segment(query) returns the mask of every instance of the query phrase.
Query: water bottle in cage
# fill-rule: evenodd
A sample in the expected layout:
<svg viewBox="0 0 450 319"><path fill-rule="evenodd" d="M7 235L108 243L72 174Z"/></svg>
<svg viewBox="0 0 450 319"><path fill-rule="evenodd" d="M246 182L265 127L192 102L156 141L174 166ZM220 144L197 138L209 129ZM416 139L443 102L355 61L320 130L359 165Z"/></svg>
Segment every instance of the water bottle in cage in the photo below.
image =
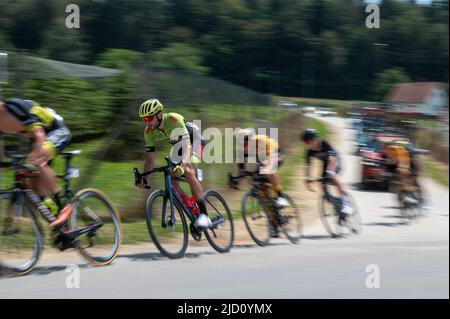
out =
<svg viewBox="0 0 450 319"><path fill-rule="evenodd" d="M203 171L201 169L197 169L197 178L200 182L203 181Z"/></svg>

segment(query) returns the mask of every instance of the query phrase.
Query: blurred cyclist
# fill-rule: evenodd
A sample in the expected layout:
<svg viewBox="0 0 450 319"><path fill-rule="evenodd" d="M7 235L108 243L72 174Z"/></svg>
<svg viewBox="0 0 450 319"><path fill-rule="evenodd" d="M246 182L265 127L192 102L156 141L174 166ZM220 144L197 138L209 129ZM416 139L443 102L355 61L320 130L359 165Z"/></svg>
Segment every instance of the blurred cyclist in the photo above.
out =
<svg viewBox="0 0 450 319"><path fill-rule="evenodd" d="M256 135L254 129L242 129L237 133L238 143L237 142L238 150L238 156L244 160L243 163L238 163L238 175L231 183L230 188L238 185L239 178L243 177L246 166L245 159L252 157L256 157L256 162L259 168L259 174L266 177L268 179L277 195L275 203L279 208L289 206L289 202L282 197L282 188L277 171L282 163L282 153L277 141L265 135ZM271 236L273 237L277 237L278 233L275 220L272 221Z"/></svg>
<svg viewBox="0 0 450 319"><path fill-rule="evenodd" d="M309 128L302 133L301 138L307 147L306 160L307 165L306 168L306 180L307 184L314 182L311 178L311 158L315 157L316 158L323 162L323 170L322 177L330 179L339 191L343 203L341 212L345 219L345 215L349 215L353 213L353 211L349 197L347 192L344 188L338 176L341 168L340 161L337 153L333 148L328 141L322 140L319 139L317 130Z"/></svg>
<svg viewBox="0 0 450 319"><path fill-rule="evenodd" d="M196 222L196 227L205 228L211 227L212 223L210 218L207 213L202 185L197 178L197 172L196 163L200 163L201 159L203 143L201 136L200 130L195 124L185 121L183 116L177 113L163 113L163 106L159 100L155 99L150 99L141 104L139 111L139 116L146 124L144 135L147 153L144 168L145 172L152 170L155 166L156 160L156 142L168 142L175 147L171 150L176 154L171 154L171 158L177 165L174 169L175 176L184 176L199 207L200 213ZM177 191L181 194L182 189L179 183L176 179L172 178L172 182ZM144 188L149 182L147 177L143 177L137 187ZM177 146L179 148L177 153L176 151Z"/></svg>
<svg viewBox="0 0 450 319"><path fill-rule="evenodd" d="M404 194L409 194L412 190L412 186L418 182L414 183L412 178L418 168L417 160L412 160L411 153L404 142L398 141L394 141L386 144L386 145L382 150L383 157L391 173L394 173L394 180L400 185L400 191ZM417 200L407 195L402 199L406 202L412 204L416 204Z"/></svg>
<svg viewBox="0 0 450 319"><path fill-rule="evenodd" d="M0 132L7 134L21 136L32 139L32 149L27 159L27 163L32 164L37 168L40 173L38 177L31 180L31 185L33 190L43 201L57 218L50 226L54 228L63 224L70 217L72 210L72 204L68 203L65 207L62 207L60 196L60 188L57 182L55 173L49 165L49 162L66 147L69 145L71 137L70 132L64 123L62 117L57 114L51 109L43 107L33 101L14 98L6 101L0 101ZM52 194L52 198L46 196L48 191Z"/></svg>

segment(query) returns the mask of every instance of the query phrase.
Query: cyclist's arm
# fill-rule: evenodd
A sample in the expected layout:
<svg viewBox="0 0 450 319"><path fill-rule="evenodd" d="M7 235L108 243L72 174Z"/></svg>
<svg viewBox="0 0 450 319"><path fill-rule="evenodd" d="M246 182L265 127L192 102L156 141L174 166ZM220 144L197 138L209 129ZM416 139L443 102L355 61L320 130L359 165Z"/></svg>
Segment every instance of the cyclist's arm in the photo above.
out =
<svg viewBox="0 0 450 319"><path fill-rule="evenodd" d="M156 153L154 152L147 152L146 155L144 167L144 172L146 172L150 171L155 167L156 157ZM148 180L148 176L144 177L143 177L147 182Z"/></svg>
<svg viewBox="0 0 450 319"><path fill-rule="evenodd" d="M43 128L39 127L35 127L31 132L31 136L34 142L33 145L33 151L36 151L41 149L44 142L46 141L47 137L47 136Z"/></svg>
<svg viewBox="0 0 450 319"><path fill-rule="evenodd" d="M192 153L192 147L189 136L186 137L181 140L183 149L182 159L182 163L185 164L189 162L190 157Z"/></svg>
<svg viewBox="0 0 450 319"><path fill-rule="evenodd" d="M328 164L326 168L326 171L334 171L336 168L338 164L337 152L335 151L329 142L325 141L324 140L322 146L324 151L328 154Z"/></svg>
<svg viewBox="0 0 450 319"><path fill-rule="evenodd" d="M245 172L245 163L239 163L237 164L238 172L238 173L236 177L239 178L243 177Z"/></svg>
<svg viewBox="0 0 450 319"><path fill-rule="evenodd" d="M326 170L329 171L334 171L336 168L338 164L338 160L336 156L332 155L329 158L328 166L327 166Z"/></svg>
<svg viewBox="0 0 450 319"><path fill-rule="evenodd" d="M306 158L305 163L306 161L305 173L306 179L309 180L311 179L311 155L310 151L307 151L306 154Z"/></svg>

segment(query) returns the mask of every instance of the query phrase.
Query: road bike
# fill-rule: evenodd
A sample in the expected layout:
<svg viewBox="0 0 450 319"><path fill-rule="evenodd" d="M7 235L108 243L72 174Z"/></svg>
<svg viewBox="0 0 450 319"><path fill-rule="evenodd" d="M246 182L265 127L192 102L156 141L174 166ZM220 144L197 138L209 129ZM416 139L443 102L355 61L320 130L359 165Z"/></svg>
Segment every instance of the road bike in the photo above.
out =
<svg viewBox="0 0 450 319"><path fill-rule="evenodd" d="M135 181L136 185L144 177L156 173L163 173L164 177L165 189L156 190L149 197L146 204L146 220L149 233L153 242L161 253L165 256L171 258L180 258L185 255L188 245L188 226L186 218L190 221L189 229L190 233L194 240L201 241L203 233L207 240L214 249L220 253L227 253L231 248L234 241L234 228L232 214L224 198L217 191L209 190L204 194L207 211L212 222L212 226L206 229L199 228L195 225L199 212L194 199L190 199L183 193L180 194L172 184L172 177L181 182L187 182L183 177L176 177L172 176L173 170L176 164L171 161L169 157L165 157L167 165L162 167L156 168L148 172L140 173L137 168L134 169ZM151 189L147 185L146 188Z"/></svg>
<svg viewBox="0 0 450 319"><path fill-rule="evenodd" d="M44 243L44 232L39 217L40 216L50 225L56 218L42 200L31 188L29 180L38 176L37 168L29 164L21 164L26 156L10 153L11 162L0 162L0 167L13 169L14 175L14 182L11 188L0 191L0 272L14 276L24 275L32 271L42 254ZM75 151L61 153L65 160L65 167L64 174L56 176L63 180L64 186L62 202L74 204L71 216L67 222L52 231L52 245L62 251L71 248L76 249L86 261L96 266L101 266L109 264L116 258L122 239L120 216L113 203L101 192L95 189L84 189L74 194L69 181L79 175L78 169L71 165L71 160L82 151Z"/></svg>
<svg viewBox="0 0 450 319"><path fill-rule="evenodd" d="M333 237L339 237L352 234L360 234L362 229L361 215L354 199L350 194L347 194L348 204L351 206L352 212L351 214L343 214L342 209L344 204L342 198L333 194L329 187L334 185L332 181L328 178L324 177L311 181L321 183L323 191L323 193L320 199L319 206L320 218L327 232ZM313 191L310 187L309 191Z"/></svg>
<svg viewBox="0 0 450 319"><path fill-rule="evenodd" d="M229 173L229 182L232 187L238 189L235 182L241 178L250 177L251 181L251 189L245 193L242 199L242 214L245 225L250 235L257 245L261 246L265 246L269 244L271 237L276 237L278 232L282 233L293 243L298 243L302 236L303 227L300 210L289 195L282 193L281 197L287 201L288 205L282 208L276 204L276 197L274 194L273 188L267 177L260 175L258 171L251 172L246 170L240 177L234 177Z"/></svg>

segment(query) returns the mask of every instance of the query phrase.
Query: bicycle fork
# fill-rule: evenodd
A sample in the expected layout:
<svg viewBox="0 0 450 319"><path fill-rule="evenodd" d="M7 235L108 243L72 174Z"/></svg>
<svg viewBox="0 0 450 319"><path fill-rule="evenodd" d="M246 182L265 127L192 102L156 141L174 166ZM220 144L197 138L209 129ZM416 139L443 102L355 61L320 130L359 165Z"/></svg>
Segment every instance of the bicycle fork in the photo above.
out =
<svg viewBox="0 0 450 319"><path fill-rule="evenodd" d="M169 174L165 173L165 177L164 175L165 180L166 198L168 197L169 199L170 211L170 216L169 223L166 223L166 215L167 203L167 199L165 199L163 203L162 213L162 217L161 226L166 229L168 225L169 226L174 229L175 227L175 220L174 203L173 192Z"/></svg>

